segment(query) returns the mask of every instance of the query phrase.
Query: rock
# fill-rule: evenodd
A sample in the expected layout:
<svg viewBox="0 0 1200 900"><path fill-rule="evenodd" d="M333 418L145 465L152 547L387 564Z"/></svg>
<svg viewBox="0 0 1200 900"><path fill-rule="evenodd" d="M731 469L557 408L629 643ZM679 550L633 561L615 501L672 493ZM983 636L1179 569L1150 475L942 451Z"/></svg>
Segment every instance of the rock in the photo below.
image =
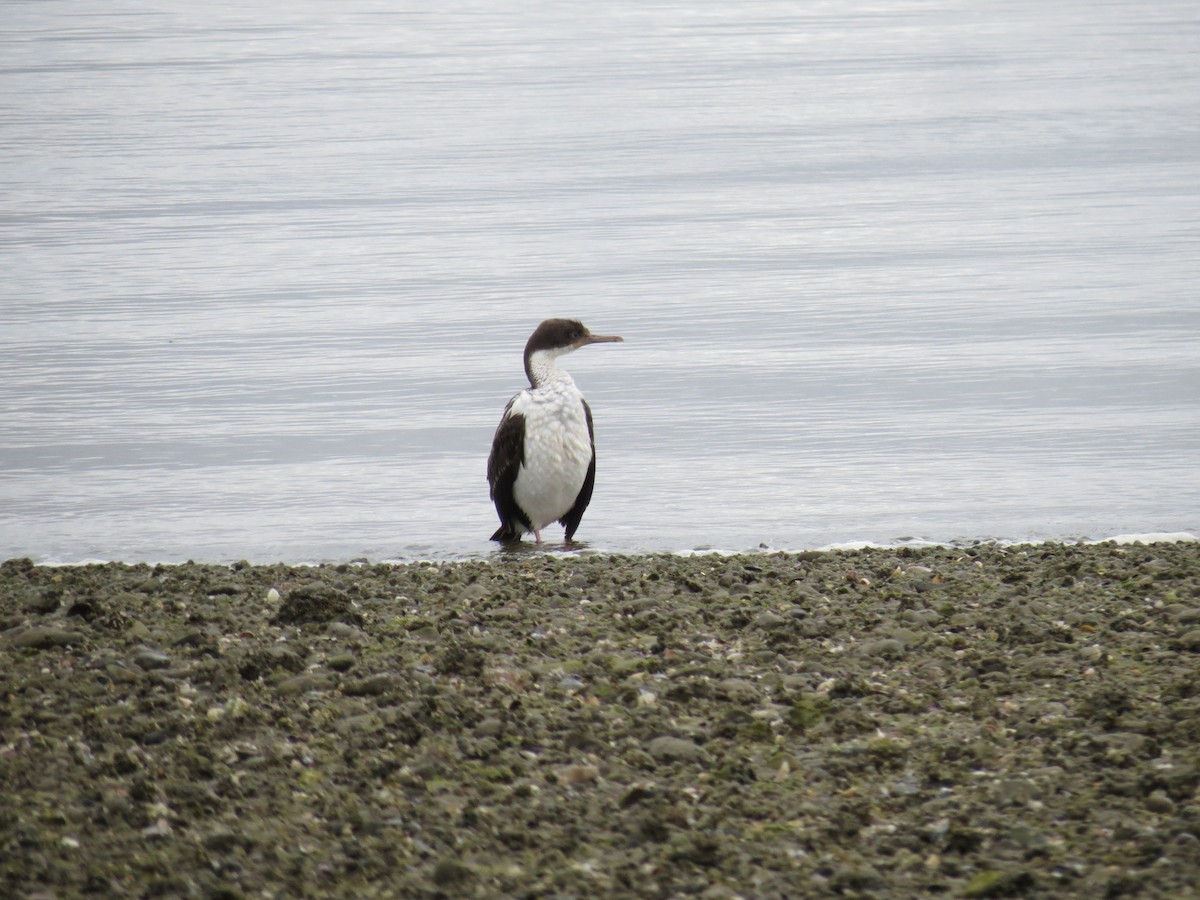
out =
<svg viewBox="0 0 1200 900"><path fill-rule="evenodd" d="M367 639L367 633L356 625L343 621L334 621L327 624L326 633L337 637L350 644L359 643ZM349 618L355 619L356 614L352 614Z"/></svg>
<svg viewBox="0 0 1200 900"><path fill-rule="evenodd" d="M295 651L285 645L273 644L246 652L238 664L238 671L245 680L253 680L280 669L295 673L302 671L305 667L304 659Z"/></svg>
<svg viewBox="0 0 1200 900"><path fill-rule="evenodd" d="M291 695L318 692L332 691L337 685L337 679L327 674L313 673L303 673L280 681L276 686L276 690L281 693Z"/></svg>
<svg viewBox="0 0 1200 900"><path fill-rule="evenodd" d="M646 749L650 756L660 762L682 761L687 762L703 762L709 759L708 753L701 747L692 741L687 739L670 736L660 736L648 742Z"/></svg>
<svg viewBox="0 0 1200 900"><path fill-rule="evenodd" d="M905 622L927 628L931 627L942 620L943 616L935 609L910 609L903 612L900 617Z"/></svg>
<svg viewBox="0 0 1200 900"><path fill-rule="evenodd" d="M1103 759L1122 766L1135 759L1151 759L1159 755L1159 746L1155 740L1142 734L1129 732L1114 732L1092 736L1092 740L1103 750Z"/></svg>
<svg viewBox="0 0 1200 900"><path fill-rule="evenodd" d="M1182 633L1178 639L1178 644L1182 649L1193 652L1200 651L1200 628L1193 628Z"/></svg>
<svg viewBox="0 0 1200 900"><path fill-rule="evenodd" d="M793 620L783 616L775 612L769 610L759 614L753 621L754 627L766 631L772 631L788 625Z"/></svg>
<svg viewBox="0 0 1200 900"><path fill-rule="evenodd" d="M145 671L169 668L172 662L171 656L163 651L150 648L142 648L134 655L134 663Z"/></svg>
<svg viewBox="0 0 1200 900"><path fill-rule="evenodd" d="M600 769L594 765L569 765L560 767L556 771L556 775L560 783L569 786L575 786L591 784L597 782L600 777Z"/></svg>
<svg viewBox="0 0 1200 900"><path fill-rule="evenodd" d="M36 649L48 649L69 646L80 643L84 638L79 632L50 626L35 626L27 629L6 635L8 643L16 647Z"/></svg>
<svg viewBox="0 0 1200 900"><path fill-rule="evenodd" d="M361 623L361 617L352 611L350 597L342 590L323 584L309 584L296 589L286 596L279 605L279 609L272 620L273 624L291 625L328 622L337 619L349 620L356 624Z"/></svg>
<svg viewBox="0 0 1200 900"><path fill-rule="evenodd" d="M481 721L475 728L474 732L477 737L486 738L497 737L504 731L504 723L499 719L494 717L490 717Z"/></svg>
<svg viewBox="0 0 1200 900"><path fill-rule="evenodd" d="M458 859L447 858L439 861L434 867L431 874L431 878L434 884L440 888L445 888L463 883L471 879L472 871Z"/></svg>
<svg viewBox="0 0 1200 900"><path fill-rule="evenodd" d="M376 731L383 726L381 719L373 713L361 713L343 718L334 723L335 730L342 736Z"/></svg>
<svg viewBox="0 0 1200 900"><path fill-rule="evenodd" d="M397 684L396 677L389 673L382 673L365 678L348 682L343 687L343 692L348 696L379 696L394 690Z"/></svg>
<svg viewBox="0 0 1200 900"><path fill-rule="evenodd" d="M150 630L144 623L136 619L134 619L129 622L125 633L127 638L134 641L141 641L150 638L151 634Z"/></svg>
<svg viewBox="0 0 1200 900"><path fill-rule="evenodd" d="M459 594L459 600L461 603L468 604L487 598L489 591L484 585L477 582L465 587Z"/></svg>
<svg viewBox="0 0 1200 900"><path fill-rule="evenodd" d="M1146 798L1146 808L1155 813L1165 815L1173 814L1177 806L1172 799L1164 792L1160 790L1155 790Z"/></svg>
<svg viewBox="0 0 1200 900"><path fill-rule="evenodd" d="M858 653L865 656L887 659L897 659L905 655L905 644L900 640L893 637L861 643L857 648Z"/></svg>
<svg viewBox="0 0 1200 900"><path fill-rule="evenodd" d="M971 878L963 889L962 896L966 898L984 898L1022 896L1027 895L1037 882L1028 871L1022 870L1008 872L989 869L979 872Z"/></svg>
<svg viewBox="0 0 1200 900"><path fill-rule="evenodd" d="M756 685L744 679L734 678L727 678L719 682L716 686L716 695L732 702L748 704L757 702L760 696L760 691Z"/></svg>

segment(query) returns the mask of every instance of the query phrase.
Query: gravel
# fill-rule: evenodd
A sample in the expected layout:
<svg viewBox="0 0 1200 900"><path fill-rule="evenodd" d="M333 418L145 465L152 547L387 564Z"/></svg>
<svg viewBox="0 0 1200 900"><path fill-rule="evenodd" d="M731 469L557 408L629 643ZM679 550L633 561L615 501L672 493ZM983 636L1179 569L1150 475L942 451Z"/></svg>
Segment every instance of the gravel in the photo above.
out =
<svg viewBox="0 0 1200 900"><path fill-rule="evenodd" d="M1200 543L895 548L794 554L641 556L520 552L482 560L432 564L39 566L20 558L0 565L0 893L7 896L396 897L1182 897L1200 894Z"/></svg>

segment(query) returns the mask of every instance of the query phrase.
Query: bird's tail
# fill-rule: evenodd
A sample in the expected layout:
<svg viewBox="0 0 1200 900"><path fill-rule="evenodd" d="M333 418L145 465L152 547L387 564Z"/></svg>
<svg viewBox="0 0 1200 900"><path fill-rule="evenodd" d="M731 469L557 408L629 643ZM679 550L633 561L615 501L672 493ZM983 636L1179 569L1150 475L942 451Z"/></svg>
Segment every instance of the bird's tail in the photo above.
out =
<svg viewBox="0 0 1200 900"><path fill-rule="evenodd" d="M519 527L512 523L504 522L490 538L490 540L507 543L520 541L522 535L522 531Z"/></svg>

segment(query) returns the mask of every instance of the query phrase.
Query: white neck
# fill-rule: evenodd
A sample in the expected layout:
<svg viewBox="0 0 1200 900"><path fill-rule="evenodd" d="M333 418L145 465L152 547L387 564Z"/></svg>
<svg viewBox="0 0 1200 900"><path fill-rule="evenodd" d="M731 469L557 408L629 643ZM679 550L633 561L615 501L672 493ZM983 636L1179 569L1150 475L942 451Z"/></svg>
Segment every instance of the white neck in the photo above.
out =
<svg viewBox="0 0 1200 900"><path fill-rule="evenodd" d="M535 389L575 389L575 384L569 373L558 367L557 358L569 351L561 350L538 350L529 357L528 373Z"/></svg>

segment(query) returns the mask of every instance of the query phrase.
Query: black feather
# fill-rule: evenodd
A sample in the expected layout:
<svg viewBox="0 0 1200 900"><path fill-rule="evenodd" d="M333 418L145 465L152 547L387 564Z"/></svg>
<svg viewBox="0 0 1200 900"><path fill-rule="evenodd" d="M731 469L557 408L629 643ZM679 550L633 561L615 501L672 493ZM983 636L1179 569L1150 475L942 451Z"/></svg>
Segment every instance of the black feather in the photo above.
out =
<svg viewBox="0 0 1200 900"><path fill-rule="evenodd" d="M510 414L515 398L508 403L495 433L487 467L487 475L490 487L490 494L501 522L499 529L492 535L491 540L508 542L520 540L523 533L532 530L532 525L515 500L514 487L517 475L524 461L525 416Z"/></svg>
<svg viewBox="0 0 1200 900"><path fill-rule="evenodd" d="M570 542L579 525L583 515L590 502L594 486L596 467L596 459L593 420L590 408L586 401L582 399L588 430L591 449L591 458L584 482L573 506L559 521L565 528L565 540Z"/></svg>

